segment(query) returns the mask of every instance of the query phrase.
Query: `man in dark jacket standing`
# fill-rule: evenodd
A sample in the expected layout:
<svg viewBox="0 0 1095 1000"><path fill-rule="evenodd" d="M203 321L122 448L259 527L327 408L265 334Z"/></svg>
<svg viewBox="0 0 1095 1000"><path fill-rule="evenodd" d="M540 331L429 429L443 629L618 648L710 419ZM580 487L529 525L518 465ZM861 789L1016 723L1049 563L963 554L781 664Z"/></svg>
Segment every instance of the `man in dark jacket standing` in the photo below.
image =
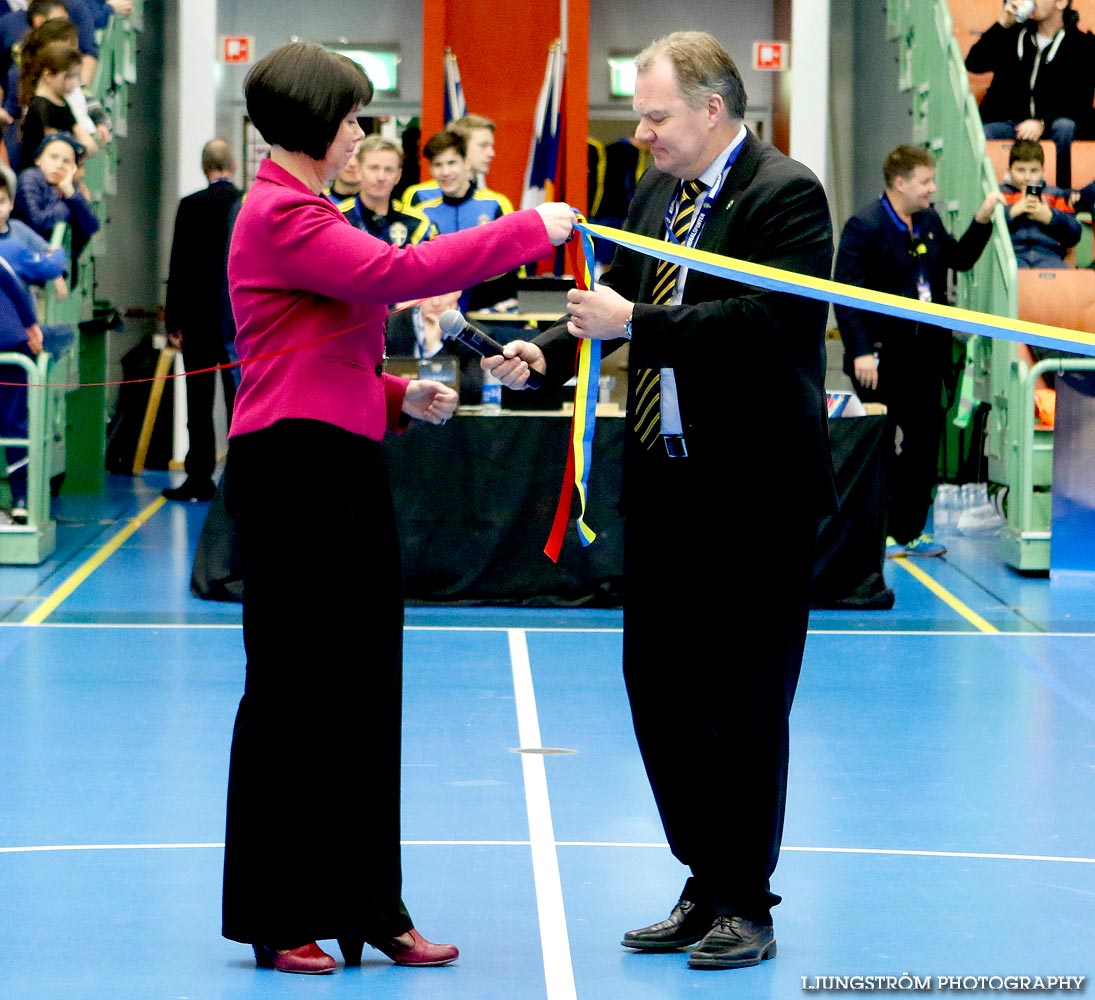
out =
<svg viewBox="0 0 1095 1000"><path fill-rule="evenodd" d="M1056 184L1062 188L1071 188L1071 144L1074 139L1084 139L1090 134L1095 93L1095 35L1078 27L1078 14L1072 8L1072 0L1005 0L1000 17L969 50L965 66L972 73L992 72L992 81L981 102L980 113L987 139L1014 138L1036 140L1051 138L1056 147Z"/></svg>
<svg viewBox="0 0 1095 1000"><path fill-rule="evenodd" d="M624 948L663 953L699 943L688 959L690 968L727 969L757 964L776 955L772 909L782 898L770 886L779 856L786 802L790 714L805 650L813 556L819 520L835 508L824 391L825 303L704 273L620 247L610 268L592 291L568 291L569 319L527 342L509 342L504 359L484 359L506 385L523 385L529 364L560 385L572 376L577 338L602 339L606 353L630 343L623 498L625 595L623 618L623 669L636 737L670 849L691 874L668 918L623 934ZM829 205L817 176L759 139L743 124L747 103L741 75L725 49L705 32L676 32L653 43L636 58L636 139L649 145L653 162L640 181L625 224L630 233L819 278L829 277L833 250ZM717 369L719 359L747 344L763 358L765 385L773 399L760 434L742 428ZM712 566L747 567L751 580L745 617L765 640L747 652L725 640L725 593L708 582ZM764 484L763 499L743 487L735 469ZM689 657L685 675L677 670L684 647L706 652Z"/></svg>
<svg viewBox="0 0 1095 1000"><path fill-rule="evenodd" d="M189 446L185 461L186 480L179 486L162 491L171 500L210 500L216 490L212 478L216 463L216 440L213 414L216 373L203 370L229 361L222 337L222 324L226 258L230 211L242 194L231 181L237 167L231 149L223 139L213 139L202 150L202 168L209 183L205 189L182 198L177 209L170 260L164 321L171 343L182 350L186 370L187 420ZM235 383L228 370L221 372L227 410L230 419Z"/></svg>
<svg viewBox="0 0 1095 1000"><path fill-rule="evenodd" d="M887 556L940 556L947 550L924 531L933 496L943 421L942 394L944 376L951 362L951 332L938 327L837 304L835 313L844 348L844 369L863 401L885 403L895 443L887 469L888 509ZM935 192L933 156L923 147L899 146L888 154L883 169L886 188L881 197L846 221L836 257L835 279L842 283L946 305L948 271L972 269L991 237L994 206L1004 202L999 190L988 194L962 238L952 238L930 203Z"/></svg>

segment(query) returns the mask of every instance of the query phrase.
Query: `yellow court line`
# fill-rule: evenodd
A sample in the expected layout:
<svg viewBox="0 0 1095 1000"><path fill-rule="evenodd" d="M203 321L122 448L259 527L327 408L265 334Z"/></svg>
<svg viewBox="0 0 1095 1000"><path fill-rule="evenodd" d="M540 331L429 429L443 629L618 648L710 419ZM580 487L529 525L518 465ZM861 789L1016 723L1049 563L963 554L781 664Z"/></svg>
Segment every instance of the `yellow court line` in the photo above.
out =
<svg viewBox="0 0 1095 1000"><path fill-rule="evenodd" d="M930 576L917 566L914 565L906 555L890 560L910 574L944 602L979 630L984 633L999 634L999 630L955 597Z"/></svg>
<svg viewBox="0 0 1095 1000"><path fill-rule="evenodd" d="M29 616L25 619L24 624L40 624L66 599L100 566L156 513L168 501L161 495L135 517L109 541L87 560Z"/></svg>

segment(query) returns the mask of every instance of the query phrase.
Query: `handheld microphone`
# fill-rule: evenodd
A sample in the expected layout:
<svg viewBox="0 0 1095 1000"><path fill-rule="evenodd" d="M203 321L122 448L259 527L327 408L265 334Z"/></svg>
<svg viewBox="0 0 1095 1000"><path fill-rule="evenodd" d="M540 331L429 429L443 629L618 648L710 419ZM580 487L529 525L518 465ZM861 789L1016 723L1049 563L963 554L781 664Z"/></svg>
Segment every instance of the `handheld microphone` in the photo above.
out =
<svg viewBox="0 0 1095 1000"><path fill-rule="evenodd" d="M503 353L502 345L480 329L469 323L457 309L449 309L442 313L438 321L444 339L456 341L482 356L495 356ZM525 386L530 389L537 389L543 385L544 379L541 373L530 368Z"/></svg>

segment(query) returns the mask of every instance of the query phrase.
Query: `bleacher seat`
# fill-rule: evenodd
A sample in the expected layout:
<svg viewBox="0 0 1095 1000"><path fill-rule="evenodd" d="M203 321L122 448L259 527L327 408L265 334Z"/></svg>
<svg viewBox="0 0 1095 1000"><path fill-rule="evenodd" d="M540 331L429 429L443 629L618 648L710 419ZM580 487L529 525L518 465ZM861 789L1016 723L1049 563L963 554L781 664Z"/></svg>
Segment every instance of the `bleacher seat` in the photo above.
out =
<svg viewBox="0 0 1095 1000"><path fill-rule="evenodd" d="M1018 317L1026 321L1073 330L1095 333L1095 269L1082 268L1053 270L1019 269L1017 291Z"/></svg>

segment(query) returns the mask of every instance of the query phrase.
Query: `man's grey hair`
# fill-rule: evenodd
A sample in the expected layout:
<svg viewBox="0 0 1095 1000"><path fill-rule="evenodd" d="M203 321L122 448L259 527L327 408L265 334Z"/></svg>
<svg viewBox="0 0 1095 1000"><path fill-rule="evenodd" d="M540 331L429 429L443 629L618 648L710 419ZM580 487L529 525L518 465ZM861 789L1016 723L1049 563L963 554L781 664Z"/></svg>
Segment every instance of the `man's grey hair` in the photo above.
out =
<svg viewBox="0 0 1095 1000"><path fill-rule="evenodd" d="M635 62L638 73L647 71L660 59L665 58L673 68L681 95L690 108L697 109L715 92L722 97L730 119L739 121L745 118L747 99L741 75L731 57L713 36L705 32L684 31L672 33L655 41L637 55Z"/></svg>

